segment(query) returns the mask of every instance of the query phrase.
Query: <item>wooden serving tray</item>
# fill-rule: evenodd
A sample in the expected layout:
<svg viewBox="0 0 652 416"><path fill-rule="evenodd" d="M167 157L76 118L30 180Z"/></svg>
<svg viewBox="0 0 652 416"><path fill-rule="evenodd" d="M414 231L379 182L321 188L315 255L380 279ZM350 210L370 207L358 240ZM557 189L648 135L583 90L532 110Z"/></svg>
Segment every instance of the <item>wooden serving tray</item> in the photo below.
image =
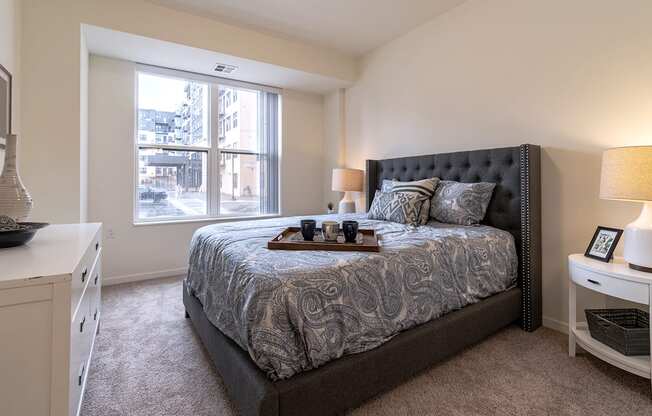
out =
<svg viewBox="0 0 652 416"><path fill-rule="evenodd" d="M373 252L379 252L380 248L378 244L378 239L374 229L358 229L358 242L354 243L347 243L343 241L343 235L340 231L339 242L329 242L322 240L320 227L315 229L315 237L314 241L305 241L301 235L301 231L300 227L288 227L284 231L268 242L267 248L273 250L312 250L335 251L350 251Z"/></svg>

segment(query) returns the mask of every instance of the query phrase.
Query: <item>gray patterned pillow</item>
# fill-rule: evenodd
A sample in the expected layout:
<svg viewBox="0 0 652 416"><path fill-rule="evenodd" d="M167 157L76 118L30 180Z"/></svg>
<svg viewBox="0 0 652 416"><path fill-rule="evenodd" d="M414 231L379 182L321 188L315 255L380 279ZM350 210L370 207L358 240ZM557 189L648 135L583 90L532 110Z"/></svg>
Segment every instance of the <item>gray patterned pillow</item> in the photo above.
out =
<svg viewBox="0 0 652 416"><path fill-rule="evenodd" d="M410 193L376 191L374 198L368 214L369 219L383 220L417 226L419 223L419 215L424 201L428 199L428 197Z"/></svg>
<svg viewBox="0 0 652 416"><path fill-rule="evenodd" d="M494 183L478 182L480 183L463 183L452 181L440 181L431 202L430 212L430 216L440 222L447 223L465 225L471 225L480 223L484 217L492 195L495 185Z"/></svg>
<svg viewBox="0 0 652 416"><path fill-rule="evenodd" d="M404 192L416 194L429 197L424 201L420 212L419 221L419 225L424 225L429 221L430 199L433 196L439 182L439 178L434 177L432 178L416 181L406 182L402 182L394 180L383 180L381 187L382 192Z"/></svg>

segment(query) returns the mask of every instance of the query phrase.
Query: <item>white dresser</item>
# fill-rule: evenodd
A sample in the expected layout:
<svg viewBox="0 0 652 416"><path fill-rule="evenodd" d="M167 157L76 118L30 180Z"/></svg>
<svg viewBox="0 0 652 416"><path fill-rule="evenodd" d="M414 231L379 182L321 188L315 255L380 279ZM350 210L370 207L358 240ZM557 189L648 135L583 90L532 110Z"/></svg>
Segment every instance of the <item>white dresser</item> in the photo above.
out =
<svg viewBox="0 0 652 416"><path fill-rule="evenodd" d="M0 250L0 415L5 416L76 416L79 412L95 338L98 331L101 311L100 290L102 281L101 266L101 224L71 224L67 225L51 225L41 230L28 245Z"/></svg>

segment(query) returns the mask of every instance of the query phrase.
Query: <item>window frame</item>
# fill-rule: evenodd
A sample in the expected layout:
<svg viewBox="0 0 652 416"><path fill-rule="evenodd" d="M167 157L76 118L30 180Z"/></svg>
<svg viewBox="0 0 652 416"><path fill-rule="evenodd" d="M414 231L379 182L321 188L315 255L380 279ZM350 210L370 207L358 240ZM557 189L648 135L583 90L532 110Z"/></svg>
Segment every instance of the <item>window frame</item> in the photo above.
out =
<svg viewBox="0 0 652 416"><path fill-rule="evenodd" d="M133 211L132 217L134 225L167 224L208 221L231 221L280 217L282 212L281 197L281 165L280 160L282 137L282 90L274 87L173 69L141 64L135 66L135 116L133 140L133 159L134 163L132 183ZM223 153L234 155L240 154L261 156L262 152L242 149L230 149L220 148L219 137L219 121L226 123L225 118L219 115L219 96L218 91L220 86L261 92L275 93L278 97L278 157L279 161L277 170L278 191L277 196L278 212L265 214L232 216L219 214L221 180L219 164ZM207 111L208 115L207 132L208 146L159 143L144 144L139 142L138 126L139 122L139 74L144 74L207 84ZM139 191L139 153L140 149L148 149L174 151L199 152L206 153L207 163L206 182L206 214L186 216L163 216L151 218L138 218ZM268 123L264 109L265 94L261 94L258 105L258 116L259 134L263 134Z"/></svg>

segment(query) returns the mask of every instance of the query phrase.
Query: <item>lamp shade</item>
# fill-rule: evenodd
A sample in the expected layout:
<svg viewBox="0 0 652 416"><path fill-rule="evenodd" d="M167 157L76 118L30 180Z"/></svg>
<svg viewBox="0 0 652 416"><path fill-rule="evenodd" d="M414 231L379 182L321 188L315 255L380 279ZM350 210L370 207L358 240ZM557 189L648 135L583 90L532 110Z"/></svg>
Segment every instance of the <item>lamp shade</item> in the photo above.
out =
<svg viewBox="0 0 652 416"><path fill-rule="evenodd" d="M332 190L335 191L346 192L350 191L359 192L363 190L363 170L340 168L335 168L332 173Z"/></svg>
<svg viewBox="0 0 652 416"><path fill-rule="evenodd" d="M603 154L601 176L600 197L604 199L643 201L652 201L652 146L635 146L631 147L623 147L606 150Z"/></svg>

